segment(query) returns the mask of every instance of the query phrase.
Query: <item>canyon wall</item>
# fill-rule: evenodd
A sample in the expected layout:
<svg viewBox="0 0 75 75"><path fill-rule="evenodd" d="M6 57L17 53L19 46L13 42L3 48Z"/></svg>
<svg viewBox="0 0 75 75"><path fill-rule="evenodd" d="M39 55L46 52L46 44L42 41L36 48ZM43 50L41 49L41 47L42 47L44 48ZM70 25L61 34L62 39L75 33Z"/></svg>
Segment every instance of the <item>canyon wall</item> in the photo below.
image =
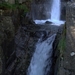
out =
<svg viewBox="0 0 75 75"><path fill-rule="evenodd" d="M58 71L57 75L74 75L75 73L75 0L71 0L71 2L67 2L66 9L66 49L63 50L63 54L62 57L60 57L58 61L59 63L58 67L59 65L58 70ZM73 1L73 2L72 3L72 1Z"/></svg>

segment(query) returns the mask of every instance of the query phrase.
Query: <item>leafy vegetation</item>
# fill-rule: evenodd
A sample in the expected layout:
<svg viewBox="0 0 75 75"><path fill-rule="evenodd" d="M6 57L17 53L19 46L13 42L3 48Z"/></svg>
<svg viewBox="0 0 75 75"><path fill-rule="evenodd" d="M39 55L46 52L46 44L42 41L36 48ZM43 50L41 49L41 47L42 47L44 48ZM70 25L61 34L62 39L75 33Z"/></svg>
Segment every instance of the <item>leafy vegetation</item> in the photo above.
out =
<svg viewBox="0 0 75 75"><path fill-rule="evenodd" d="M25 4L21 4L15 3L17 4L11 4L7 2L2 2L4 3L0 3L0 9L9 9L14 10L18 8L19 9L24 10L24 12L28 12L29 10Z"/></svg>
<svg viewBox="0 0 75 75"><path fill-rule="evenodd" d="M15 4L11 4L6 2L4 2L0 4L0 8L5 9L15 9L16 7L16 5Z"/></svg>

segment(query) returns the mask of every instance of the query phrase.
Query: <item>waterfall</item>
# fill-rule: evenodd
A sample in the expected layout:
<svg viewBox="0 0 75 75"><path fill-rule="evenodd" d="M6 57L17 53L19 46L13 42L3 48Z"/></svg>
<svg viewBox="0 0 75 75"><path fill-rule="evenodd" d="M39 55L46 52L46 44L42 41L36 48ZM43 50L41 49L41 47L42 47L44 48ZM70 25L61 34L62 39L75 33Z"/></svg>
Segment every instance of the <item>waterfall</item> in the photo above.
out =
<svg viewBox="0 0 75 75"><path fill-rule="evenodd" d="M65 24L63 23L65 22L60 20L61 10L61 0L53 0L50 13L49 15L49 17L51 13L51 18L50 18L43 20L35 20L33 21L37 24L41 24L42 25L46 23L46 21L52 22L53 23L49 25L55 25L59 26L63 24ZM50 6L48 8L50 11ZM50 1L49 0L49 2L50 2ZM49 14L49 11L48 12Z"/></svg>
<svg viewBox="0 0 75 75"><path fill-rule="evenodd" d="M61 12L60 13L61 9L61 4L60 0L53 0L53 2L51 12L51 20L60 20L60 16Z"/></svg>
<svg viewBox="0 0 75 75"><path fill-rule="evenodd" d="M28 69L27 75L47 75L47 74L50 70L50 68L52 63L52 59L51 55L52 57L53 47L52 46L55 39L56 34L53 34L52 36L48 38L44 41L43 42L39 41L36 46L36 48L32 58L31 61L30 65Z"/></svg>

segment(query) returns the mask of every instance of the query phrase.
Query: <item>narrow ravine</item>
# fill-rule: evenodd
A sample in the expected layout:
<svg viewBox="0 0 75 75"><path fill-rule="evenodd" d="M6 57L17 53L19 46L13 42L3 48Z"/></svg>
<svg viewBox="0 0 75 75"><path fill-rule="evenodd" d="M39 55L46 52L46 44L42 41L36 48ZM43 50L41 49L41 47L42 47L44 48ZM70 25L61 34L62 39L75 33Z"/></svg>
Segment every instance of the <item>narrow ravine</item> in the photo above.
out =
<svg viewBox="0 0 75 75"><path fill-rule="evenodd" d="M52 36L48 36L46 40L42 41L44 39L41 39L41 41L37 42L35 51L33 55L28 69L27 74L28 75L50 75L48 74L51 70L52 62L53 46L53 43L55 39L56 34L52 34L51 32ZM33 21L37 24L45 25L44 22L45 24L47 20L48 23L48 21L53 23L49 24L50 25L54 25L59 26L63 24L64 24L64 22L60 20L61 8L61 0L53 0L52 3L51 14L51 18L45 20L41 19L43 20L35 20Z"/></svg>
<svg viewBox="0 0 75 75"><path fill-rule="evenodd" d="M1 64L0 75L57 75L56 73L58 69L57 68L61 69L58 66L60 62L58 61L57 61L60 56L61 53L60 49L58 49L59 44L62 45L62 44L60 44L62 37L63 33L63 31L65 31L64 35L66 35L66 30L63 29L66 28L64 23L65 23L64 19L65 21L66 4L66 0L1 0L0 3L0 39L0 62ZM61 48L61 46L59 47Z"/></svg>

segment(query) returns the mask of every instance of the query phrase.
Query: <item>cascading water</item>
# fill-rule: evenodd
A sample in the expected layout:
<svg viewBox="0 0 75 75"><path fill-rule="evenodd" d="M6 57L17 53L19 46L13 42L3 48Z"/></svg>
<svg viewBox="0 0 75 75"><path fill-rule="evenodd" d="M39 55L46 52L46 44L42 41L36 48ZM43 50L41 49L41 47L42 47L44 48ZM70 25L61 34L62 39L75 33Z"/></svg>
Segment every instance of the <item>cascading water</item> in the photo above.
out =
<svg viewBox="0 0 75 75"><path fill-rule="evenodd" d="M27 75L49 75L47 74L50 70L50 68L52 63L52 59L51 55L52 57L53 47L52 46L55 39L56 34L53 34L52 36L48 38L44 41L41 42L41 41L38 42L36 46L36 49L32 58L31 61L30 65L28 69Z"/></svg>
<svg viewBox="0 0 75 75"><path fill-rule="evenodd" d="M53 2L51 12L51 20L53 23L54 24L58 25L57 24L59 25L64 24L64 23L65 22L60 20L61 10L61 0L53 0Z"/></svg>
<svg viewBox="0 0 75 75"><path fill-rule="evenodd" d="M53 22L52 23L52 25L58 25L58 26L62 24L65 24L63 23L65 22L60 20L61 8L61 0L53 0L51 9L50 13L51 12L49 15L49 17L51 13L51 18L49 18L45 20L35 20L33 21L37 24L43 24L47 21ZM48 7L49 9L51 8L49 7Z"/></svg>
<svg viewBox="0 0 75 75"><path fill-rule="evenodd" d="M51 35L53 36L47 38L47 39L43 41L44 40L40 38L37 44L36 43L36 48L30 63L27 73L27 75L50 75L48 74L50 70L51 72L52 60L53 46L53 43L55 39L56 34ZM46 22L47 21L53 22L51 23L54 25L60 25L64 23L63 21L60 21L60 15L61 11L60 13L61 8L60 10L61 6L60 3L61 5L61 0L53 0L51 10L50 14L51 12L51 18L49 18L45 20L34 20L36 24L42 24ZM50 15L48 12L49 16L50 16ZM48 8L50 8L49 6Z"/></svg>
<svg viewBox="0 0 75 75"><path fill-rule="evenodd" d="M60 16L61 12L60 14L61 7L60 3L61 4L60 0L53 0L53 3L51 11L51 20L60 20Z"/></svg>

